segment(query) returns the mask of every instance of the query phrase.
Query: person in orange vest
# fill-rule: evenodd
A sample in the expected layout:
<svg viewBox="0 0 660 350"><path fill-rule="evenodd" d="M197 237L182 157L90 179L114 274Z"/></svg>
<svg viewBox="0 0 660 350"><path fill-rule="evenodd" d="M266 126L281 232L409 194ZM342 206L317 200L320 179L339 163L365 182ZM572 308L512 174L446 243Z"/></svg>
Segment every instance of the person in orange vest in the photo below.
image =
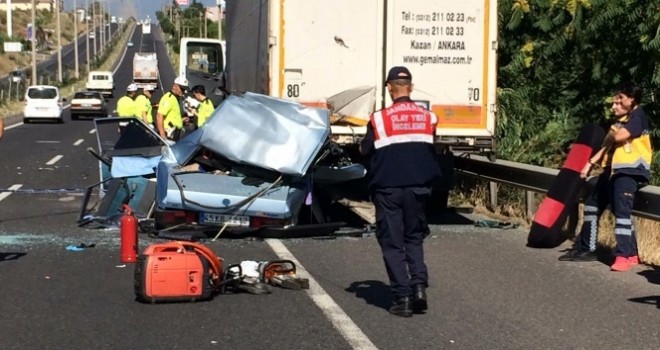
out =
<svg viewBox="0 0 660 350"><path fill-rule="evenodd" d="M426 292L428 285L428 273L424 258L423 242L429 231L425 213L426 203L431 193L431 182L441 175L433 146L437 121L437 116L430 111L417 105L410 97L413 88L411 72L405 67L395 66L389 70L386 81L387 88L393 103L390 107L374 112L370 118L365 137L360 144L360 152L364 155L370 155L371 175L369 187L376 211L376 236L381 248L394 301L388 311L393 315L407 317L425 311L428 307Z"/></svg>

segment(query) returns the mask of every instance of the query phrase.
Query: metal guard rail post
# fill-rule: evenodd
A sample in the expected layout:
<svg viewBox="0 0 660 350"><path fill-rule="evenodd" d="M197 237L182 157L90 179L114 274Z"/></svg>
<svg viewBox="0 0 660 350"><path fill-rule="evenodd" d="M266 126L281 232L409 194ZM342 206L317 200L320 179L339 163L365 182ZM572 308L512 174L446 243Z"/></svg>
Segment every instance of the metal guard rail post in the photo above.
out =
<svg viewBox="0 0 660 350"><path fill-rule="evenodd" d="M486 157L469 154L455 155L454 163L456 171L462 174L490 181L509 185L526 190L546 194L560 170L502 160L491 161ZM654 186L646 186L639 190L635 198L633 214L639 217L660 221L660 187ZM592 187L595 183L595 177L591 177L588 182L588 186Z"/></svg>

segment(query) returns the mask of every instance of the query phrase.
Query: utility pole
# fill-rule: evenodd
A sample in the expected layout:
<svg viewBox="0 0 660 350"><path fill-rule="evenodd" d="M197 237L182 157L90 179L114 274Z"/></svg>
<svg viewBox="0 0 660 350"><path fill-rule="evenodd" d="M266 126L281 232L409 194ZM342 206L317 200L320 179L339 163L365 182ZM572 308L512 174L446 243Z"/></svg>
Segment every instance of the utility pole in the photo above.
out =
<svg viewBox="0 0 660 350"><path fill-rule="evenodd" d="M105 30L104 21L104 11L103 4L102 2L98 2L99 6L99 30L100 38L98 39L100 44L100 53L104 52L105 47L104 43L105 35L104 28Z"/></svg>
<svg viewBox="0 0 660 350"><path fill-rule="evenodd" d="M31 3L31 36L32 58L32 69L31 84L36 86L37 82L37 73L36 50L36 27L35 22L36 24L35 0L32 0Z"/></svg>
<svg viewBox="0 0 660 350"><path fill-rule="evenodd" d="M74 26L74 52L75 58L74 63L75 71L74 75L75 79L79 79L79 71L78 38L78 28L77 24L79 19L78 18L78 11L76 6L76 0L73 0Z"/></svg>
<svg viewBox="0 0 660 350"><path fill-rule="evenodd" d="M89 23L88 19L89 15L89 0L85 0L86 6L84 14L85 14L85 18L86 34L85 36L86 40L86 70L88 74L90 70L90 57L89 36Z"/></svg>
<svg viewBox="0 0 660 350"><path fill-rule="evenodd" d="M92 5L92 20L93 24L92 29L94 32L95 34L96 24L96 5L95 7L96 2L93 2ZM94 34L94 44L93 42L94 50L94 57L97 57L98 54L97 49L97 42L99 39Z"/></svg>
<svg viewBox="0 0 660 350"><path fill-rule="evenodd" d="M11 39L12 35L13 37L12 28L12 5L11 0L7 0L7 34L10 41Z"/></svg>
<svg viewBox="0 0 660 350"><path fill-rule="evenodd" d="M217 4L219 12L218 17L218 39L221 40L222 40L222 21L223 17L222 8L222 2L221 0L217 0Z"/></svg>
<svg viewBox="0 0 660 350"><path fill-rule="evenodd" d="M61 31L60 4L60 0L55 0L56 2L55 10L57 11L56 18L57 22L56 25L57 35L58 49L57 53L58 67L58 82L61 83L63 82L62 67L62 58Z"/></svg>

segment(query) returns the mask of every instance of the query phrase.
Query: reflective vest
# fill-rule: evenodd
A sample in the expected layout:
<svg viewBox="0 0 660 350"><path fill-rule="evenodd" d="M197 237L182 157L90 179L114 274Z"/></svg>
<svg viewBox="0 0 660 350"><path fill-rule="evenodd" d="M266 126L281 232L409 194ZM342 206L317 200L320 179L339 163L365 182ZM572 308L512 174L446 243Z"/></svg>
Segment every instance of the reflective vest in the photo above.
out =
<svg viewBox="0 0 660 350"><path fill-rule="evenodd" d="M160 101L157 113L163 114L164 118L164 129L172 126L180 130L183 126L183 121L181 113L181 107L179 103L179 99L171 92L167 92L169 93L164 94Z"/></svg>
<svg viewBox="0 0 660 350"><path fill-rule="evenodd" d="M434 140L434 134L437 122L437 116L433 113L417 105L413 102L398 102L385 109L375 112L371 117L371 121L374 131L374 148L378 149L395 144L414 142L433 144Z"/></svg>
<svg viewBox="0 0 660 350"><path fill-rule="evenodd" d="M612 170L613 174L620 173L637 173L638 171L645 176L650 178L650 172L652 160L652 155L653 151L648 128L648 121L640 110L641 115L637 118L643 118L643 124L646 129L643 131L641 136L626 140L624 144L618 145L614 150L611 162ZM628 115L618 120L616 124L612 126L612 130L616 131L622 127L632 118Z"/></svg>
<svg viewBox="0 0 660 350"><path fill-rule="evenodd" d="M153 123L152 109L151 102L147 96L143 95L138 95L135 100L135 115L140 118L145 111L147 114L147 121L149 124Z"/></svg>
<svg viewBox="0 0 660 350"><path fill-rule="evenodd" d="M135 103L134 99L128 96L123 96L118 100L116 109L118 117L131 117L135 116Z"/></svg>
<svg viewBox="0 0 660 350"><path fill-rule="evenodd" d="M197 127L201 127L208 119L212 114L214 112L215 108L211 100L207 98L208 99L206 99L200 103L197 114Z"/></svg>

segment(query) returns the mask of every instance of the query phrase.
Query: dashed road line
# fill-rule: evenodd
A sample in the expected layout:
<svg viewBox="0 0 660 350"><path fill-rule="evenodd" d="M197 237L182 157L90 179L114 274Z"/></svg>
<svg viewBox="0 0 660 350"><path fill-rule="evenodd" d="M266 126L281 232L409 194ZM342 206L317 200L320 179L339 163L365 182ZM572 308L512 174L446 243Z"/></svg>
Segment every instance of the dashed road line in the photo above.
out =
<svg viewBox="0 0 660 350"><path fill-rule="evenodd" d="M309 280L309 288L307 292L315 303L323 312L333 325L347 341L353 349L378 349L362 331L341 308L323 289L320 285L307 271L279 239L267 239L266 241L274 252L277 254L280 259L287 259L293 261L296 265L296 274Z"/></svg>
<svg viewBox="0 0 660 350"><path fill-rule="evenodd" d="M52 165L54 164L62 158L63 158L63 155L57 155L47 162L46 165Z"/></svg>
<svg viewBox="0 0 660 350"><path fill-rule="evenodd" d="M84 140L82 139L77 140L76 143L75 141L73 145L76 146L78 146L84 142Z"/></svg>
<svg viewBox="0 0 660 350"><path fill-rule="evenodd" d="M0 194L0 201L4 200L5 199L13 193L14 192L3 192L1 193ZM23 185L21 184L15 184L10 187L9 186L9 190L13 190L12 191L20 189Z"/></svg>
<svg viewBox="0 0 660 350"><path fill-rule="evenodd" d="M96 131L96 129L91 129L89 132L89 134L94 134Z"/></svg>

